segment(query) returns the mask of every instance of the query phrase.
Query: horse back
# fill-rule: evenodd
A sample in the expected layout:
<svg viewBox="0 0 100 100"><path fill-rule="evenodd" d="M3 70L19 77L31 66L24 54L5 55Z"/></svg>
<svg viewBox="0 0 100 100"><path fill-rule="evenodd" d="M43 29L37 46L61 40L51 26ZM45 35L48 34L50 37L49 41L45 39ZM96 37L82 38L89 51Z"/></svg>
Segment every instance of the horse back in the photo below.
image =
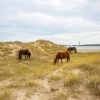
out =
<svg viewBox="0 0 100 100"><path fill-rule="evenodd" d="M57 59L64 58L65 58L71 54L68 52L58 52L56 56L59 58Z"/></svg>

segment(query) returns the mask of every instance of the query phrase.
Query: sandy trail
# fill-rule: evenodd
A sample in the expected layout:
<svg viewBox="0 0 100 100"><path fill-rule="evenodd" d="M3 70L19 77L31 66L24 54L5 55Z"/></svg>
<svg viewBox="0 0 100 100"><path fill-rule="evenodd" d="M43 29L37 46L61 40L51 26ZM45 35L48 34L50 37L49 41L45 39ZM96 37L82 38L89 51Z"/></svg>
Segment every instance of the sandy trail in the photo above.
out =
<svg viewBox="0 0 100 100"><path fill-rule="evenodd" d="M22 90L23 89L15 91L15 93L13 93L13 96L14 100L49 100L50 97L52 92L51 91L52 86L51 85L49 82L49 77L50 79L51 75L58 75L58 73L63 69L61 68L59 69L58 69L55 71L47 75L44 79L41 79L33 80L38 83L39 87L37 87L37 91L32 93L29 98L28 96L27 98L27 95L26 97L27 91L26 89Z"/></svg>

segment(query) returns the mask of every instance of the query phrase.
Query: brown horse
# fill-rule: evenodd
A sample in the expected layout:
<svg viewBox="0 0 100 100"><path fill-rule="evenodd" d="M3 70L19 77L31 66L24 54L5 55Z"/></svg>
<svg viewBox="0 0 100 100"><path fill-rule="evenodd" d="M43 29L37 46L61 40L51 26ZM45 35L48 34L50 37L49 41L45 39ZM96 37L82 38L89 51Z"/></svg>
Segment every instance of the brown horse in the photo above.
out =
<svg viewBox="0 0 100 100"><path fill-rule="evenodd" d="M23 55L25 56L25 60L27 58L30 58L31 54L29 50L27 49L20 49L19 52L19 60L21 60Z"/></svg>
<svg viewBox="0 0 100 100"><path fill-rule="evenodd" d="M64 62L61 60L66 58L68 62L69 60L70 62L70 52L68 51L64 51L66 52L59 52L57 53L55 58L54 59L54 64L58 63L59 61L60 58L62 63Z"/></svg>

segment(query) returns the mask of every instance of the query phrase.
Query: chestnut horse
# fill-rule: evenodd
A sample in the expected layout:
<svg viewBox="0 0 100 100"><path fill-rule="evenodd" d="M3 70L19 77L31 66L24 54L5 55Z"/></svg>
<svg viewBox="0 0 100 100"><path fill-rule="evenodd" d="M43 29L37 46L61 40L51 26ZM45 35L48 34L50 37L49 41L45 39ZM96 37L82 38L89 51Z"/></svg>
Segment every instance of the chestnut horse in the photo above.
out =
<svg viewBox="0 0 100 100"><path fill-rule="evenodd" d="M70 62L70 52L68 51L64 51L66 52L59 52L57 53L55 58L54 59L54 64L58 63L59 61L60 58L62 63L64 62L61 60L66 58L68 62L69 60Z"/></svg>
<svg viewBox="0 0 100 100"><path fill-rule="evenodd" d="M21 60L23 55L25 56L25 60L27 58L30 58L31 54L29 50L27 49L20 49L19 52L19 60Z"/></svg>

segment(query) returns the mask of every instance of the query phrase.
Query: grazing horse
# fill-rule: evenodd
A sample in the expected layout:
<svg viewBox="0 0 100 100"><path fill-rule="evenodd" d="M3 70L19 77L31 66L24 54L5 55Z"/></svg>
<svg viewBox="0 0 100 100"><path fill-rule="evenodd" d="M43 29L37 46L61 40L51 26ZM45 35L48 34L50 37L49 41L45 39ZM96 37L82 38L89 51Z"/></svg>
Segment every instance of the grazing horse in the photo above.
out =
<svg viewBox="0 0 100 100"><path fill-rule="evenodd" d="M77 53L76 47L69 47L67 50L71 52L74 51L74 53Z"/></svg>
<svg viewBox="0 0 100 100"><path fill-rule="evenodd" d="M20 49L19 52L19 60L21 60L23 55L25 56L25 60L27 58L30 58L31 54L29 50L27 49Z"/></svg>
<svg viewBox="0 0 100 100"><path fill-rule="evenodd" d="M55 58L54 59L54 64L58 63L59 61L60 58L62 63L64 62L61 60L66 58L68 62L69 60L70 62L70 52L68 51L64 51L66 52L59 52L57 53Z"/></svg>

